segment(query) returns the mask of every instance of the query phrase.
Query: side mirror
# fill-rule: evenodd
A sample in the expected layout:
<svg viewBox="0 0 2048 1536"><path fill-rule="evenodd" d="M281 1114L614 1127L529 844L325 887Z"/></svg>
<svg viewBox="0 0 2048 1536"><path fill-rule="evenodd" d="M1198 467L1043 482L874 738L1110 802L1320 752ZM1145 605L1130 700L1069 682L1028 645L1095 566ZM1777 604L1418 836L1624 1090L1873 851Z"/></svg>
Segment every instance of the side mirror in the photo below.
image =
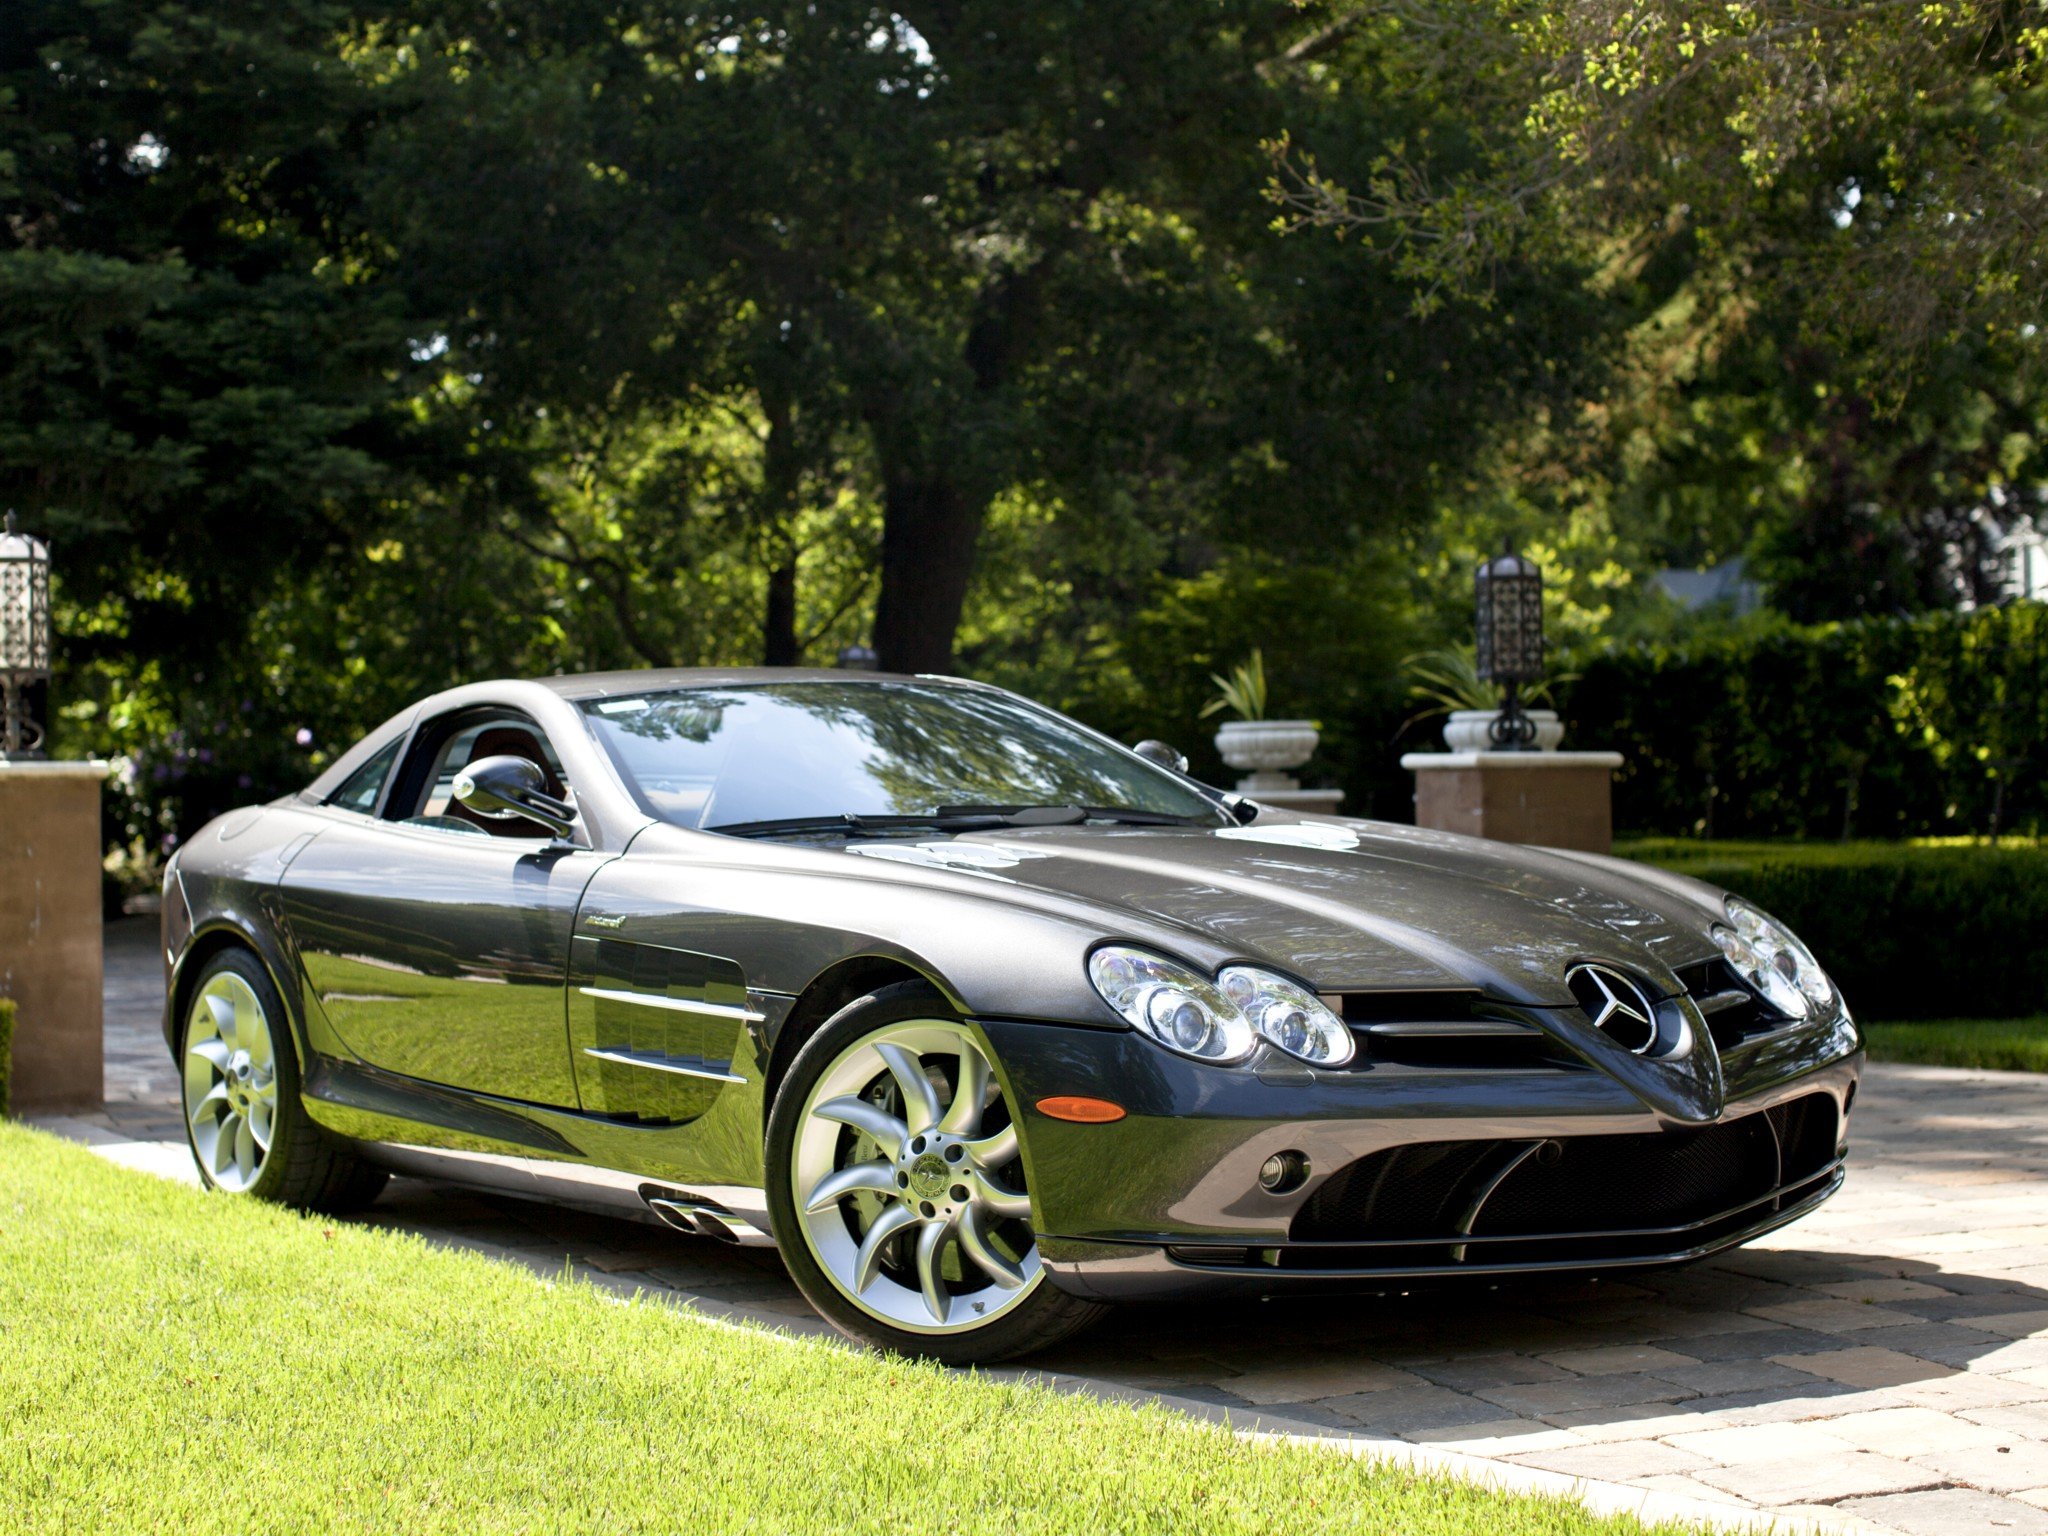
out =
<svg viewBox="0 0 2048 1536"><path fill-rule="evenodd" d="M1189 763L1185 756L1171 745L1156 739L1147 739L1138 743L1133 749L1137 755L1156 765L1183 776L1189 774Z"/></svg>
<svg viewBox="0 0 2048 1536"><path fill-rule="evenodd" d="M485 758L468 765L455 777L453 795L465 808L487 819L500 821L522 818L538 823L557 837L566 837L574 825L574 807L547 793L545 776L538 765L520 756L504 755Z"/></svg>

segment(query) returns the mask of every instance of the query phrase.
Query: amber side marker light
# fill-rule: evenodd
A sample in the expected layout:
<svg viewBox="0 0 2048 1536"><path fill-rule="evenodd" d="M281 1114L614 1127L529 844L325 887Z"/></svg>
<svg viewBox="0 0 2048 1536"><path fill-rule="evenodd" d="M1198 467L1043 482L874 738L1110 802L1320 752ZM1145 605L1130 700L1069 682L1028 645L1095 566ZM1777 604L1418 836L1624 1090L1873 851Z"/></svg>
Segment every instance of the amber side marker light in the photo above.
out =
<svg viewBox="0 0 2048 1536"><path fill-rule="evenodd" d="M1075 1123L1090 1124L1110 1123L1125 1118L1126 1112L1124 1108L1112 1102L1084 1096L1052 1096L1037 1101L1036 1108L1047 1117Z"/></svg>

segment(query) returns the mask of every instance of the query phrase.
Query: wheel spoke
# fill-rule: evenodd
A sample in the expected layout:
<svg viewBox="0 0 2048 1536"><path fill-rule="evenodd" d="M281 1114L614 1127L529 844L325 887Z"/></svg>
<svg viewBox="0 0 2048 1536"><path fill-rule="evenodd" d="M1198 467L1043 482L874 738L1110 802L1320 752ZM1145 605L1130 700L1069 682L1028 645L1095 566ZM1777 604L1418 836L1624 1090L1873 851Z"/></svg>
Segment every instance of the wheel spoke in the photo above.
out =
<svg viewBox="0 0 2048 1536"><path fill-rule="evenodd" d="M232 1052L224 1042L217 1038L192 1043L188 1050L188 1056L201 1058L217 1072L226 1073Z"/></svg>
<svg viewBox="0 0 2048 1536"><path fill-rule="evenodd" d="M953 1100L939 1123L939 1130L952 1135L970 1135L979 1128L984 1110L991 1074L989 1065L972 1039L963 1034L960 1039L958 1080Z"/></svg>
<svg viewBox="0 0 2048 1536"><path fill-rule="evenodd" d="M254 1179L258 1158L257 1147L251 1122L245 1116L238 1125L235 1140L235 1161L238 1172L245 1186Z"/></svg>
<svg viewBox="0 0 2048 1536"><path fill-rule="evenodd" d="M897 1204L889 1207L878 1216L866 1235L856 1256L852 1281L856 1294L864 1293L873 1283L878 1271L883 1247L897 1232L917 1221L914 1213L905 1205Z"/></svg>
<svg viewBox="0 0 2048 1536"><path fill-rule="evenodd" d="M905 1122L883 1109L860 1098L844 1095L815 1106L812 1112L817 1117L849 1126L872 1137L890 1159L899 1156L911 1133Z"/></svg>
<svg viewBox="0 0 2048 1536"><path fill-rule="evenodd" d="M1001 1166L1018 1156L1018 1134L1014 1123L988 1137L968 1143L967 1150L977 1163L985 1169Z"/></svg>
<svg viewBox="0 0 2048 1536"><path fill-rule="evenodd" d="M912 1135L931 1130L941 1117L938 1097L917 1056L900 1045L886 1042L875 1047L896 1082L903 1097L906 1123Z"/></svg>
<svg viewBox="0 0 2048 1536"><path fill-rule="evenodd" d="M233 1164L235 1157L235 1148L242 1126L242 1118L238 1113L231 1111L222 1118L212 1149L211 1170L217 1178L224 1176Z"/></svg>
<svg viewBox="0 0 2048 1536"><path fill-rule="evenodd" d="M812 1190L805 1208L805 1214L814 1214L850 1194L859 1191L870 1191L887 1194L894 1193L896 1187L894 1174L889 1161L878 1160L853 1165L836 1171L819 1180Z"/></svg>
<svg viewBox="0 0 2048 1536"><path fill-rule="evenodd" d="M964 1214L958 1228L960 1246L967 1256L986 1273L994 1283L1006 1290L1015 1290L1025 1283L1026 1277L1015 1264L992 1247L982 1226L980 1210L970 1207Z"/></svg>
<svg viewBox="0 0 2048 1536"><path fill-rule="evenodd" d="M213 1117L205 1113L214 1105L225 1105L228 1101L228 1090L225 1082L215 1083L212 1089L192 1109L189 1117L195 1125L200 1124L203 1115L209 1122Z"/></svg>
<svg viewBox="0 0 2048 1536"><path fill-rule="evenodd" d="M944 1324L947 1320L950 1298L943 1285L940 1270L940 1256L948 1231L947 1225L934 1221L926 1225L920 1233L917 1246L916 1267L920 1286L927 1310L935 1322Z"/></svg>
<svg viewBox="0 0 2048 1536"><path fill-rule="evenodd" d="M984 1173L976 1172L973 1182L975 1197L980 1204L999 1215L1008 1218L1029 1219L1031 1212L1029 1196L1003 1188Z"/></svg>
<svg viewBox="0 0 2048 1536"><path fill-rule="evenodd" d="M249 1128L259 1151L265 1155L269 1151L272 1139L274 1110L271 1104L259 1099L251 1104L248 1119Z"/></svg>
<svg viewBox="0 0 2048 1536"><path fill-rule="evenodd" d="M221 1039L231 1048L239 1048L236 1013L234 1006L226 997L217 993L210 992L202 996Z"/></svg>

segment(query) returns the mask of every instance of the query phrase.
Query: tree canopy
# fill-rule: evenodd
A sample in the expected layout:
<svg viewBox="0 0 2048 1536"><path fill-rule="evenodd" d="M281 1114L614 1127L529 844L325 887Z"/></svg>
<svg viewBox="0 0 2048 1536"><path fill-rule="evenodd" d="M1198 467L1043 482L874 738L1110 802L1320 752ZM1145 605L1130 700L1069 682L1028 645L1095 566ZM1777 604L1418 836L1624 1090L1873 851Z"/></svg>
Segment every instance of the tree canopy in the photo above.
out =
<svg viewBox="0 0 2048 1536"><path fill-rule="evenodd" d="M477 674L656 664L823 661L861 641L899 670L965 670L1018 685L1118 730L1187 739L1208 676L1261 645L1290 709L1323 716L1333 764L1356 786L1406 715L1401 657L1464 631L1472 562L1508 535L1545 561L1563 642L1668 637L1680 620L1649 574L1744 556L1782 614L1812 622L1956 607L2000 598L2000 559L2042 509L2043 8L2037 4L1746 3L1308 0L931 0L892 9L842 0L680 9L627 0L20 0L0 25L0 495L56 545L65 615L60 737L131 763L130 839L156 838L255 788L286 787L399 702Z"/></svg>

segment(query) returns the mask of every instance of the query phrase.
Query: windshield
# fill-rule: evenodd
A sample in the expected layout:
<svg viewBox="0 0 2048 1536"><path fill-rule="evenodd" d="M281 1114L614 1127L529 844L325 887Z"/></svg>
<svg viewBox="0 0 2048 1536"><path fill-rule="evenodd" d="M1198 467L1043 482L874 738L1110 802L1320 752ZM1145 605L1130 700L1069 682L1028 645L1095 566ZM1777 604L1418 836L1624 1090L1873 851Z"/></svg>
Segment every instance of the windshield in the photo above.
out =
<svg viewBox="0 0 2048 1536"><path fill-rule="evenodd" d="M1142 812L1214 826L1226 820L1215 802L1171 773L1086 732L1062 717L995 690L880 680L810 681L687 689L585 701L581 706L596 735L651 814L682 827L710 830L813 817L933 815L950 806L1085 807Z"/></svg>

